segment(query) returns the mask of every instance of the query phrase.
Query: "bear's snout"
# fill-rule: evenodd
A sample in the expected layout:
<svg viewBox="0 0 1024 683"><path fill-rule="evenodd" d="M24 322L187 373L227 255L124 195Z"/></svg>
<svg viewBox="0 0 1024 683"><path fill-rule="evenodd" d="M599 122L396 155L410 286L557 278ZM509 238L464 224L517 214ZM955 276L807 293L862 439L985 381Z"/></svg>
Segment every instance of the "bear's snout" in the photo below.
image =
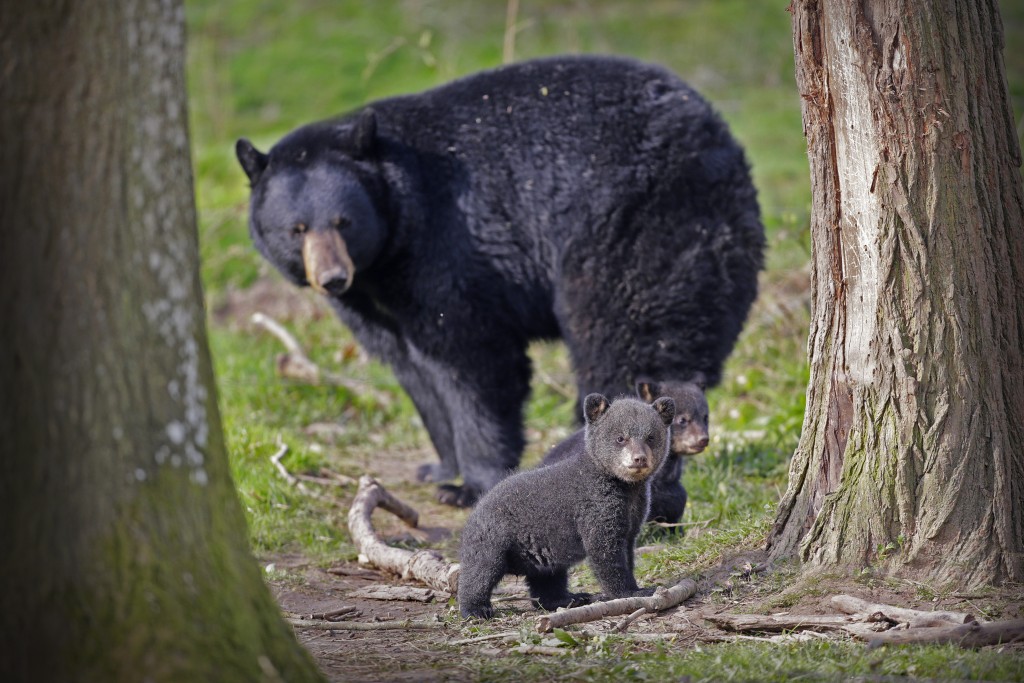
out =
<svg viewBox="0 0 1024 683"><path fill-rule="evenodd" d="M302 253L307 280L314 289L325 295L340 296L352 285L355 269L344 241L336 230L326 231L310 231L304 236Z"/></svg>

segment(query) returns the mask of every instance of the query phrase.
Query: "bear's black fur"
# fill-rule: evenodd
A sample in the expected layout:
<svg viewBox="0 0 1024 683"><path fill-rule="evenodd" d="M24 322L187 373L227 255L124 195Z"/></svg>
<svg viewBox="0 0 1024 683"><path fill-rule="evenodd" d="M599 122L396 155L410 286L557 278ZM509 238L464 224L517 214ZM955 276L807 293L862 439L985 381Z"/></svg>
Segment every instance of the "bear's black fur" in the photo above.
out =
<svg viewBox="0 0 1024 683"><path fill-rule="evenodd" d="M647 380L638 381L636 387L637 396L648 403L653 403L655 397L666 396L673 399L675 406L675 416L670 427L670 442L668 455L664 463L654 476L651 483L651 502L648 521L677 523L681 520L687 500L687 493L680 480L684 463L682 457L701 453L709 443L709 409L704 390L706 385L703 375L699 373L688 381L671 381L655 382ZM542 459L541 467L551 465L584 451L584 430L581 429L552 448Z"/></svg>
<svg viewBox="0 0 1024 683"><path fill-rule="evenodd" d="M659 398L650 405L634 398L621 398L610 405L603 395L591 394L585 400L585 450L571 458L544 468L523 472L504 480L482 498L466 522L461 539L458 600L462 616L492 617L490 595L505 574L524 575L532 598L541 608L550 610L590 598L585 594L573 594L568 591L568 569L586 558L606 597L614 598L651 593L638 587L634 577L634 543L648 512L650 478L659 468L668 452L668 426L675 410L672 398Z"/></svg>
<svg viewBox="0 0 1024 683"><path fill-rule="evenodd" d="M765 241L755 194L742 150L701 95L664 69L621 58L584 56L540 59L486 71L419 94L390 98L347 116L298 128L263 155L243 138L235 149L252 186L250 232L259 251L294 283L322 291L365 349L390 365L420 413L441 461L424 472L425 478L443 482L462 474L464 485L443 488L443 501L466 506L516 468L523 448L522 407L528 394L531 369L526 350L530 340L562 337L569 349L581 398L594 390L617 396L640 377L686 377L699 370L715 385L755 297Z"/></svg>

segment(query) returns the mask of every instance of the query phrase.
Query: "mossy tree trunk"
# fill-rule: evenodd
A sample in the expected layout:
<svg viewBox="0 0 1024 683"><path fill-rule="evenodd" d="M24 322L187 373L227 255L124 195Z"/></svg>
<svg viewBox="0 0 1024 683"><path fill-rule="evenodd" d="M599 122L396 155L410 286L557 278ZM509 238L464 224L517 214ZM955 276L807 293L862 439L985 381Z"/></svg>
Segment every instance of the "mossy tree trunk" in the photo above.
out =
<svg viewBox="0 0 1024 683"><path fill-rule="evenodd" d="M318 672L279 614L249 551L244 518L230 479L204 327L184 85L184 9L181 1L134 0L88 3L37 0L31 3L0 2L0 292L0 378L0 477L3 607L0 617L0 679L46 681L201 681L318 680Z"/></svg>
<svg viewBox="0 0 1024 683"><path fill-rule="evenodd" d="M1002 26L995 0L867 0L794 0L792 7L797 72L812 179L813 299L809 348L811 371L804 428L768 545L774 558L797 554L809 565L859 567L870 565L919 580L970 585L1024 579L1024 199L1019 168L1021 159L1002 60Z"/></svg>

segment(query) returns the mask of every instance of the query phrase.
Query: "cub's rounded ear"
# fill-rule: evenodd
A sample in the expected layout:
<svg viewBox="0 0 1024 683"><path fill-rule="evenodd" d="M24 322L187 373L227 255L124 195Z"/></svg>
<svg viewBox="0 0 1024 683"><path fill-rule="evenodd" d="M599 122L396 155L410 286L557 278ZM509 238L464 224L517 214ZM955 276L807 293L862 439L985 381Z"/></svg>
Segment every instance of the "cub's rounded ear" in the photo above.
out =
<svg viewBox="0 0 1024 683"><path fill-rule="evenodd" d="M706 375L702 372L698 371L697 370L689 381L699 387L702 391L706 391L707 387L707 380Z"/></svg>
<svg viewBox="0 0 1024 683"><path fill-rule="evenodd" d="M665 425L670 425L674 419L676 408L674 400L669 397L661 397L653 402L652 406L659 415Z"/></svg>
<svg viewBox="0 0 1024 683"><path fill-rule="evenodd" d="M361 112L355 126L353 133L354 153L360 157L365 157L370 155L375 149L377 138L377 119L375 111L372 108L368 107Z"/></svg>
<svg viewBox="0 0 1024 683"><path fill-rule="evenodd" d="M587 396L584 403L584 417L587 424L591 423L608 411L610 404L606 397L598 393L592 393Z"/></svg>
<svg viewBox="0 0 1024 683"><path fill-rule="evenodd" d="M653 381L646 379L638 379L635 386L636 393L639 398L648 404L652 403L659 394L658 385Z"/></svg>
<svg viewBox="0 0 1024 683"><path fill-rule="evenodd" d="M242 138L236 142L235 150L238 161L249 179L251 184L255 184L267 166L269 159L268 155L259 152L251 143L248 139Z"/></svg>

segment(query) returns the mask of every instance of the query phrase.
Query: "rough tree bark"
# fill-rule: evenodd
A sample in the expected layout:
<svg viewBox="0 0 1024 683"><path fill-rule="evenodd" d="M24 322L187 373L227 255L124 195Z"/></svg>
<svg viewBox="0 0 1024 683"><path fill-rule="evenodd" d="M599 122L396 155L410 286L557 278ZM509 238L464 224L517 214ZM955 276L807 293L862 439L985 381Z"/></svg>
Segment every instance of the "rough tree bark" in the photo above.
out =
<svg viewBox="0 0 1024 683"><path fill-rule="evenodd" d="M768 545L774 558L797 554L810 565L859 567L873 563L904 576L970 585L1024 579L1024 199L1019 168L1021 161L1002 59L1003 30L995 0L865 0L794 0L792 7L797 73L811 168L813 215L812 323L809 340L811 373L803 431Z"/></svg>
<svg viewBox="0 0 1024 683"><path fill-rule="evenodd" d="M217 408L202 307L184 89L184 13L181 0L80 3L51 0L22 3L0 1L0 222L4 229L0 258L0 378L0 478L3 608L0 612L0 680L315 681L318 672L279 614L248 549L245 522L230 479Z"/></svg>

